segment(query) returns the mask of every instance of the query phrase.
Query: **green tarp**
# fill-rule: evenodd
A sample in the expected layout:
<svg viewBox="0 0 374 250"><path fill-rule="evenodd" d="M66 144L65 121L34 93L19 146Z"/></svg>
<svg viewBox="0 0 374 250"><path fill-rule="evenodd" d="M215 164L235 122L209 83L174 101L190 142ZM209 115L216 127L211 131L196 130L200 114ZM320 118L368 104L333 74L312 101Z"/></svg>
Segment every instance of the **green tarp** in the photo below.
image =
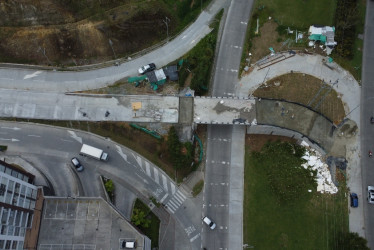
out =
<svg viewBox="0 0 374 250"><path fill-rule="evenodd" d="M309 35L309 40L319 41L323 44L327 43L326 42L326 36L323 35L313 34L310 36Z"/></svg>
<svg viewBox="0 0 374 250"><path fill-rule="evenodd" d="M145 75L141 75L143 76L130 77L128 80L129 83L137 82L138 80L138 82L143 80L148 77Z"/></svg>

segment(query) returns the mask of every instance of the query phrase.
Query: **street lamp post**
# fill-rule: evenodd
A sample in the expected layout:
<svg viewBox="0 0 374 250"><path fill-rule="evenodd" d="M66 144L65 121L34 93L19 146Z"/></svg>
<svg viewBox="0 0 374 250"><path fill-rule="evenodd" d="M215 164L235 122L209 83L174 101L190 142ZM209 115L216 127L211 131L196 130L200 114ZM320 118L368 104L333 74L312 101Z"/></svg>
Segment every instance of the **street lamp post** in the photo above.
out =
<svg viewBox="0 0 374 250"><path fill-rule="evenodd" d="M167 30L167 41L168 39L168 24L170 21L171 20L167 17L164 18L166 19L162 21L165 23Z"/></svg>

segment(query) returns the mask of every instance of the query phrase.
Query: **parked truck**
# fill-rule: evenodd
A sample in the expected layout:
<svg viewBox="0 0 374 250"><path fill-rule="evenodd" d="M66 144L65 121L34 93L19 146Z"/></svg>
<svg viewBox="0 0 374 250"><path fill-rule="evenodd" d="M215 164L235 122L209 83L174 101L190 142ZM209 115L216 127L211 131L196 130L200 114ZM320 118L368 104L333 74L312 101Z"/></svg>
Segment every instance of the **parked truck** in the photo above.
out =
<svg viewBox="0 0 374 250"><path fill-rule="evenodd" d="M80 155L91 157L95 159L100 160L107 161L108 159L108 154L103 151L103 150L90 146L86 144L83 144L81 149L80 151Z"/></svg>

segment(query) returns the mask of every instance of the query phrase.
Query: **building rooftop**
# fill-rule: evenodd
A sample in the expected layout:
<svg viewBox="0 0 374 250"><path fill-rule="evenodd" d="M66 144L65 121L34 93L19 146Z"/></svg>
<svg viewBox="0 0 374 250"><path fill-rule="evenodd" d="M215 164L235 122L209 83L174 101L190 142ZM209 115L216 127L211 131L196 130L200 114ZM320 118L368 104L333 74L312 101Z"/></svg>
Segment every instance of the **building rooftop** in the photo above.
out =
<svg viewBox="0 0 374 250"><path fill-rule="evenodd" d="M124 240L135 240L137 243L137 249L150 249L150 240L138 231L116 210L108 203L101 198L67 198L45 197L42 215L38 244L38 249L42 250L67 249L94 249L99 250L120 249L121 245Z"/></svg>

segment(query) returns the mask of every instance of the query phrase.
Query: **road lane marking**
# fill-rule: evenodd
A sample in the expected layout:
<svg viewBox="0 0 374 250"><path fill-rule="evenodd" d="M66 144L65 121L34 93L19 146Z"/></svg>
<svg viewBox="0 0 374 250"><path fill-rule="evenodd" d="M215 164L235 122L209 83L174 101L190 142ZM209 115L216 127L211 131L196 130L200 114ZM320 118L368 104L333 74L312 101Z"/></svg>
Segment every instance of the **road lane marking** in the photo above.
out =
<svg viewBox="0 0 374 250"><path fill-rule="evenodd" d="M123 153L121 147L117 145L116 144L117 151L120 156L127 162L128 162L127 157L127 155Z"/></svg>
<svg viewBox="0 0 374 250"><path fill-rule="evenodd" d="M41 71L38 71L34 72L35 73L25 75L23 79L25 80L31 78L36 77L41 73L43 72Z"/></svg>
<svg viewBox="0 0 374 250"><path fill-rule="evenodd" d="M42 136L36 135L27 135L30 137L40 137Z"/></svg>
<svg viewBox="0 0 374 250"><path fill-rule="evenodd" d="M3 129L8 129L18 131L16 130L21 130L21 128L15 127L0 127Z"/></svg>
<svg viewBox="0 0 374 250"><path fill-rule="evenodd" d="M82 138L76 135L76 133L74 131L68 130L68 132L72 138L80 143L82 143Z"/></svg>
<svg viewBox="0 0 374 250"><path fill-rule="evenodd" d="M159 184L159 180L158 171L156 167L153 168L154 172L154 178L157 184Z"/></svg>
<svg viewBox="0 0 374 250"><path fill-rule="evenodd" d="M162 202L167 198L168 194L166 193L160 201L160 203L164 203Z"/></svg>
<svg viewBox="0 0 374 250"><path fill-rule="evenodd" d="M7 141L17 142L20 140L12 138L10 139L4 138L0 138L0 140Z"/></svg>
<svg viewBox="0 0 374 250"><path fill-rule="evenodd" d="M60 139L63 141L68 142L75 142L73 141L64 139Z"/></svg>
<svg viewBox="0 0 374 250"><path fill-rule="evenodd" d="M200 235L200 233L198 233L198 234L191 238L190 241L191 242L192 242L197 239Z"/></svg>
<svg viewBox="0 0 374 250"><path fill-rule="evenodd" d="M175 191L175 185L174 184L170 182L172 194L174 195Z"/></svg>
<svg viewBox="0 0 374 250"><path fill-rule="evenodd" d="M162 176L163 186L165 191L168 192L167 180L165 176L163 174Z"/></svg>
<svg viewBox="0 0 374 250"><path fill-rule="evenodd" d="M145 162L146 170L146 174L149 176L151 176L150 165L148 162Z"/></svg>

